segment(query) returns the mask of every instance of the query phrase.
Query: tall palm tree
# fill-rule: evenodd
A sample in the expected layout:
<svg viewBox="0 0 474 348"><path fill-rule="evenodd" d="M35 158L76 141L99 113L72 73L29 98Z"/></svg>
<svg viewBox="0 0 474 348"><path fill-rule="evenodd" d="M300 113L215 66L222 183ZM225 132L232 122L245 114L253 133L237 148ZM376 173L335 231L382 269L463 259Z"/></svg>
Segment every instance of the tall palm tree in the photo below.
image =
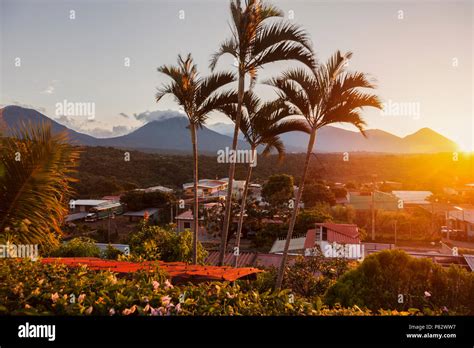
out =
<svg viewBox="0 0 474 348"><path fill-rule="evenodd" d="M68 211L68 201L72 191L70 184L75 181L72 176L80 155L78 149L67 143L67 133L52 134L51 125L44 123L37 125L28 123L21 125L17 131L0 140L0 161L1 165L0 186L0 238L7 242L22 244L38 244L45 250L58 245L58 237L62 234L61 226Z"/></svg>
<svg viewBox="0 0 474 348"><path fill-rule="evenodd" d="M164 65L158 68L158 71L166 75L172 79L170 83L166 84L159 88L156 94L156 101L158 102L166 95L173 95L175 100L183 109L189 121L189 126L193 150L193 155L194 167L193 171L194 181L194 206L193 217L194 221L193 232L193 263L197 265L198 221L198 159L197 130L202 127L210 112L215 110L224 104L231 102L234 94L231 92L226 92L218 93L217 90L229 83L235 81L234 75L228 72L222 73L216 73L204 78L200 77L196 67L190 54L184 58L179 54L176 66L172 66Z"/></svg>
<svg viewBox="0 0 474 348"><path fill-rule="evenodd" d="M276 287L281 288L286 265L288 251L297 216L309 165L318 130L324 126L335 123L346 123L354 125L365 136L364 129L365 123L361 115L362 108L367 107L383 108L377 95L366 92L360 89L374 89L375 87L366 74L359 72L346 72L346 64L353 54L349 52L343 55L338 51L330 58L326 64L320 65L310 71L303 69L294 69L283 73L280 77L272 79L266 83L276 87L280 98L290 106L294 115L306 121L311 130L304 166L289 227L280 268L278 274Z"/></svg>
<svg viewBox="0 0 474 348"><path fill-rule="evenodd" d="M242 104L245 91L245 80L247 73L250 77L250 87L255 84L258 70L264 65L268 63L285 60L297 60L313 68L314 62L311 44L306 32L296 25L283 21L278 21L269 23L269 19L277 17L283 17L283 13L275 7L267 4L260 0L246 0L243 8L240 0L233 0L229 3L232 20L231 26L232 36L221 44L217 52L212 56L210 66L213 71L220 57L226 54L230 54L234 57L238 72L238 104L232 146L232 152L236 152L242 109ZM223 229L221 237L219 264L223 264L230 222L232 191L235 169L235 163L230 163L229 170L229 178Z"/></svg>
<svg viewBox="0 0 474 348"><path fill-rule="evenodd" d="M279 136L284 133L292 131L299 131L310 133L310 129L305 121L296 119L289 119L290 110L286 104L280 99L273 101L263 103L252 91L247 91L244 96L240 129L247 142L250 146L253 161L248 164L247 173L243 193L241 198L242 202L240 207L240 211L236 236L236 247L239 252L235 258L235 265L237 266L240 249L240 238L242 230L249 184L250 182L253 168L256 164L256 155L258 147L265 146L261 154L265 156L276 150L281 161L285 154L285 147ZM236 121L238 104L225 104L220 110L235 122Z"/></svg>

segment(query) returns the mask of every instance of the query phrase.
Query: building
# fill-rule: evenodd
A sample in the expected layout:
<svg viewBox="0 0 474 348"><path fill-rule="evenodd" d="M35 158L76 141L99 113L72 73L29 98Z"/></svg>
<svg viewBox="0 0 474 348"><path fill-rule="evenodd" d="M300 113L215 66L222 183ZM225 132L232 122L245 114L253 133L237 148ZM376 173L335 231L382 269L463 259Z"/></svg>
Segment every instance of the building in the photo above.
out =
<svg viewBox="0 0 474 348"><path fill-rule="evenodd" d="M139 211L129 211L123 214L125 216L129 217L130 222L143 220L147 215L148 221L155 223L159 222L158 221L158 217L159 209L155 208L147 208Z"/></svg>
<svg viewBox="0 0 474 348"><path fill-rule="evenodd" d="M159 192L167 194L171 194L175 191L173 189L162 186L152 186L154 187L150 187L143 189L137 189L134 191L141 191L146 193L155 192Z"/></svg>
<svg viewBox="0 0 474 348"><path fill-rule="evenodd" d="M432 203L427 199L432 195L432 191L392 191L392 194L397 197L397 199L403 202L403 207L417 206L424 205L429 205Z"/></svg>
<svg viewBox="0 0 474 348"><path fill-rule="evenodd" d="M191 230L191 232L194 228L194 219L192 210L188 210L184 212L175 217L177 225L177 232L182 232L186 230ZM198 234L201 236L205 236L207 231L205 227L203 226L203 222L204 218L201 216L197 219L199 219L199 225Z"/></svg>
<svg viewBox="0 0 474 348"><path fill-rule="evenodd" d="M379 191L374 191L374 195L373 199L374 203L374 209L377 209L391 211L397 211L399 208L399 200L396 196L392 194ZM352 205L355 210L363 211L372 209L372 192L368 192L350 191L348 194L348 201L346 204Z"/></svg>
<svg viewBox="0 0 474 348"><path fill-rule="evenodd" d="M330 258L337 257L341 257L353 259L358 259L363 258L364 252L361 243L358 229L356 225L350 224L322 223L317 223L314 229L308 230L306 234L293 237L290 242L289 252L293 254L298 254L308 256L315 255L319 247L324 256ZM279 238L274 243L269 253L283 253L286 238Z"/></svg>
<svg viewBox="0 0 474 348"><path fill-rule="evenodd" d="M448 229L455 231L462 231L465 235L469 240L474 239L474 209L470 208L454 207L454 209L448 211L447 214Z"/></svg>
<svg viewBox="0 0 474 348"><path fill-rule="evenodd" d="M357 225L351 224L323 223L317 223L315 229L308 230L305 245L305 254L310 255L313 251L315 246L318 245L324 256L330 258L341 257L353 259L359 259L364 257L364 253L362 245L361 246L360 236Z"/></svg>
<svg viewBox="0 0 474 348"><path fill-rule="evenodd" d="M71 200L69 203L69 209L71 214L78 213L87 213L92 208L99 206L99 205L109 203L109 201L108 200L88 199L81 199L77 200Z"/></svg>
<svg viewBox="0 0 474 348"><path fill-rule="evenodd" d="M202 179L198 181L198 197L218 197L220 196L225 197L227 192L228 180L223 179L221 180L206 179ZM184 195L188 197L194 196L194 183L192 182L183 184Z"/></svg>

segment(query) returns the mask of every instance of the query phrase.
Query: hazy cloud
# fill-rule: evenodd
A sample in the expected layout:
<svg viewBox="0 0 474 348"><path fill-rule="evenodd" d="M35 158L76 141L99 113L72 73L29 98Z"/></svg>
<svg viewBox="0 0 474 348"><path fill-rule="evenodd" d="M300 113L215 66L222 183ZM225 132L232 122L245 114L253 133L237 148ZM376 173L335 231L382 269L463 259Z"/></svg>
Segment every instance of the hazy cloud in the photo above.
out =
<svg viewBox="0 0 474 348"><path fill-rule="evenodd" d="M178 117L186 117L184 114L178 111L172 110L160 110L156 111L146 111L139 114L134 114L135 119L141 122L146 123L153 121L162 120Z"/></svg>
<svg viewBox="0 0 474 348"><path fill-rule="evenodd" d="M55 90L56 87L55 87L59 80L52 80L50 84L46 87L47 88L40 93L44 94L54 94Z"/></svg>

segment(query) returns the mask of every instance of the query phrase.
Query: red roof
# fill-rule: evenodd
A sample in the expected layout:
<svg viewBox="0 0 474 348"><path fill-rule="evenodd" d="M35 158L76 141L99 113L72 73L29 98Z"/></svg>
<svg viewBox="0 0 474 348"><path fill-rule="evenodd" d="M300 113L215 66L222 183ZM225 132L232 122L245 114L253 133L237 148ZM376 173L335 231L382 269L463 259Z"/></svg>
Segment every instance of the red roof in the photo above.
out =
<svg viewBox="0 0 474 348"><path fill-rule="evenodd" d="M78 267L81 265L87 265L90 270L108 270L113 272L124 273L135 272L141 270L153 270L156 265L167 273L175 282L190 281L205 281L209 280L232 281L258 273L263 271L256 268L240 268L196 265L191 265L181 262L146 261L139 263L122 261L108 260L84 257L85 258L47 258L41 259L41 262L46 264L55 263L60 263L72 267Z"/></svg>
<svg viewBox="0 0 474 348"><path fill-rule="evenodd" d="M350 224L322 223L316 223L317 227L321 226L327 228L327 241L331 243L335 242L342 244L360 244L359 232L357 226L358 225ZM316 229L308 230L307 239L308 243L308 235L313 234L315 239L316 233ZM314 247L314 241L313 244ZM306 248L306 242L305 245Z"/></svg>
<svg viewBox="0 0 474 348"><path fill-rule="evenodd" d="M237 267L253 266L257 255L251 252L241 252L238 260ZM217 265L219 258L219 251L211 251L205 261L206 264ZM224 261L224 265L230 265L235 266L235 257L231 251L225 255Z"/></svg>

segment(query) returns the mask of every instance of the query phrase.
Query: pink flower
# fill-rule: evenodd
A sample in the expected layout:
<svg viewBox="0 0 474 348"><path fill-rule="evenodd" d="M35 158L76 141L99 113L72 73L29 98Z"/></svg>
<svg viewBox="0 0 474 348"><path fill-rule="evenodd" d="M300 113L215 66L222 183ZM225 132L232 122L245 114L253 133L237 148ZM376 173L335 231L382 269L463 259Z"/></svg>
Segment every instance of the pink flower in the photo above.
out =
<svg viewBox="0 0 474 348"><path fill-rule="evenodd" d="M164 306L168 306L170 304L171 298L171 297L167 295L162 297L161 296L161 301L163 305Z"/></svg>
<svg viewBox="0 0 474 348"><path fill-rule="evenodd" d="M165 283L165 289L170 289L170 288L172 289L174 287L169 280L166 280Z"/></svg>
<svg viewBox="0 0 474 348"><path fill-rule="evenodd" d="M85 310L85 312L88 316L89 315L92 313L93 309L93 307L91 306Z"/></svg>
<svg viewBox="0 0 474 348"><path fill-rule="evenodd" d="M160 283L156 281L153 281L152 283L154 290L158 290L160 286Z"/></svg>
<svg viewBox="0 0 474 348"><path fill-rule="evenodd" d="M56 302L59 298L59 296L57 292L51 295L51 299L53 303L57 303Z"/></svg>
<svg viewBox="0 0 474 348"><path fill-rule="evenodd" d="M152 308L151 309L151 314L152 316L156 316L160 315L160 313L158 309Z"/></svg>
<svg viewBox="0 0 474 348"><path fill-rule="evenodd" d="M79 294L78 301L79 303L83 302L84 298L85 300L86 295L85 294L81 294L80 296Z"/></svg>
<svg viewBox="0 0 474 348"><path fill-rule="evenodd" d="M427 291L424 292L425 297L431 297L431 294Z"/></svg>
<svg viewBox="0 0 474 348"><path fill-rule="evenodd" d="M176 312L179 313L181 310L181 305L179 302L175 307Z"/></svg>
<svg viewBox="0 0 474 348"><path fill-rule="evenodd" d="M114 308L111 308L109 311L109 315L113 316L114 314L115 316L116 310L115 312Z"/></svg>

